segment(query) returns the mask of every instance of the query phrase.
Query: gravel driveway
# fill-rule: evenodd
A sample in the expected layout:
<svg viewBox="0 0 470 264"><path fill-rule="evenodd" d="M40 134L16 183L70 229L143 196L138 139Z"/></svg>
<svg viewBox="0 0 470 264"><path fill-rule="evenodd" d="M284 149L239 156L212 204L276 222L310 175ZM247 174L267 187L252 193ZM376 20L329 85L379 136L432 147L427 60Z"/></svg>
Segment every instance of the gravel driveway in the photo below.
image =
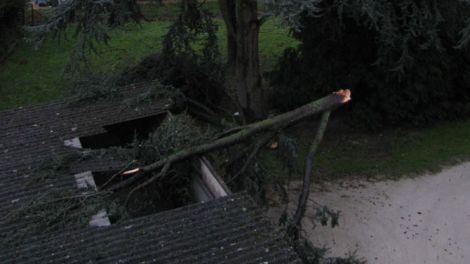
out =
<svg viewBox="0 0 470 264"><path fill-rule="evenodd" d="M303 225L305 233L316 246L324 245L331 248L330 256L341 256L354 251L370 263L385 264L435 264L439 263L452 264L465 264L470 263L470 163L465 163L460 165L446 169L437 174L392 181L370 182L354 181L326 184L319 189L315 188L311 194L311 199ZM315 208L321 205L326 205L332 209L341 211L340 226L334 228L322 226L318 224L313 228L312 220ZM295 183L291 189L291 193L296 194L300 189L300 183ZM268 212L272 216L278 215L280 209L274 207Z"/></svg>

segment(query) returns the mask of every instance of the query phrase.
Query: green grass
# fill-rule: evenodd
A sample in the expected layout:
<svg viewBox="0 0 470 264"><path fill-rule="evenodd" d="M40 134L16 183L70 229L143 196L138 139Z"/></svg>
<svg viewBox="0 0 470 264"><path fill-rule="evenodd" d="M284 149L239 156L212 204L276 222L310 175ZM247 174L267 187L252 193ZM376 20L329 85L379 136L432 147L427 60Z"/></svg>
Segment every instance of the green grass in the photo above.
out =
<svg viewBox="0 0 470 264"><path fill-rule="evenodd" d="M0 66L0 110L25 105L29 105L56 100L62 97L67 83L64 79L64 69L69 61L71 52L74 46L73 38L59 43L55 40L47 40L39 49L35 50L32 44L22 43L11 57L7 60L5 64ZM112 40L109 47L101 47L98 55L90 56L91 67L97 71L107 73L124 68L125 66L134 64L150 53L158 51L160 44L159 40L166 31L168 25L167 21L154 24L130 25L124 29L111 32Z"/></svg>
<svg viewBox="0 0 470 264"><path fill-rule="evenodd" d="M74 39L59 43L55 40L47 40L39 49L35 50L32 44L22 43L4 65L0 65L0 110L50 101L60 99L64 93L64 88L67 84L63 77L63 71L69 60L71 52L74 46ZM91 64L90 68L97 72L105 74L122 70L126 67L134 65L148 55L159 52L161 45L162 36L166 33L170 22L166 21L154 21L156 22L129 25L124 28L111 31L111 40L108 47L100 46L100 54L91 56ZM286 29L279 27L276 21L270 20L263 25L260 34L260 55L263 69L271 68L278 56L285 48L294 46L298 43L288 35ZM219 32L218 30L219 43L222 54L226 53L226 42L225 27L222 21L218 18Z"/></svg>
<svg viewBox="0 0 470 264"><path fill-rule="evenodd" d="M180 4L167 4L161 5L154 2L150 2L145 4L141 4L141 11L145 18L153 20L169 20L173 19L179 15L180 11ZM203 6L212 13L218 16L220 11L217 1L206 1Z"/></svg>
<svg viewBox="0 0 470 264"><path fill-rule="evenodd" d="M357 132L347 129L329 128L322 143L314 163L314 176L317 180L326 179L332 180L350 178L386 178L397 179L404 175L412 176L430 172L436 172L448 165L452 165L462 161L470 160L470 120L465 121L444 122L429 128L417 129L397 129L382 133L372 134ZM299 156L296 163L297 168L301 168L311 140L315 132L315 126L305 124L289 133L298 139L298 146ZM282 177L286 172L280 168L280 162L272 152L264 156L262 160L269 170L275 173L275 177ZM298 178L302 173L297 173Z"/></svg>

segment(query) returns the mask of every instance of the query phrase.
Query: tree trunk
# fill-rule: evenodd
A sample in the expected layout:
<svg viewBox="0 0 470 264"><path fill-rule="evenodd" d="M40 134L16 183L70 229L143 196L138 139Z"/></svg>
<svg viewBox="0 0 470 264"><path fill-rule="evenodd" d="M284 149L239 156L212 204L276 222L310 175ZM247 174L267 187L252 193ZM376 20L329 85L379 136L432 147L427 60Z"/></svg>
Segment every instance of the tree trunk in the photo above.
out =
<svg viewBox="0 0 470 264"><path fill-rule="evenodd" d="M260 72L259 63L258 37L260 24L258 18L257 0L219 0L220 9L227 29L227 37L228 79L227 84L229 91L235 93L243 115L246 122L264 118L265 106L262 87L262 80Z"/></svg>
<svg viewBox="0 0 470 264"><path fill-rule="evenodd" d="M236 17L236 5L235 0L219 0L219 4L224 21L226 26L227 36L227 63L231 69L235 65L237 50L237 44L236 40L237 34L236 30L237 30L236 26L237 22Z"/></svg>
<svg viewBox="0 0 470 264"><path fill-rule="evenodd" d="M265 105L262 87L262 82L259 65L259 54L258 43L259 25L257 5L257 0L238 0L236 8L237 22L237 39L235 70L235 79L233 83L236 89L239 103L247 120L250 121L263 118L265 113Z"/></svg>

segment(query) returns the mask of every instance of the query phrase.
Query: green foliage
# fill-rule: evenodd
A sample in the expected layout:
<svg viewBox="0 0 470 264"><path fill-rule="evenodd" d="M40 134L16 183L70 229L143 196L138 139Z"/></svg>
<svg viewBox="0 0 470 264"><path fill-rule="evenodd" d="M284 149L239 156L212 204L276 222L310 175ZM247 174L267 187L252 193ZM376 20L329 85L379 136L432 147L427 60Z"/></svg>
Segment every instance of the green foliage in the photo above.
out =
<svg viewBox="0 0 470 264"><path fill-rule="evenodd" d="M39 26L30 27L29 31L36 34L40 44L51 32L54 38L66 38L67 28L74 24L76 44L66 69L67 72L76 72L81 68L88 68L87 64L83 67L82 62L87 63L91 54L98 54L100 44L108 45L110 38L109 32L111 28L123 25L131 21L138 22L144 19L140 7L135 0L70 0L55 8L48 22ZM197 59L197 63L216 70L220 68L213 65L220 57L217 38L217 25L213 20L213 15L197 1L181 1L181 11L163 39L163 54L173 57L177 55L189 56L193 59ZM195 42L202 46L202 56L199 56L193 46ZM159 8L161 4L151 5Z"/></svg>
<svg viewBox="0 0 470 264"><path fill-rule="evenodd" d="M25 239L48 232L71 229L88 226L92 216L103 210L107 211L108 216L114 219L121 219L126 217L126 214L122 207L117 204L115 199L108 193L98 193L94 190L62 189L53 187L60 184L61 178L70 177L70 165L76 162L93 157L91 153L87 151L79 151L61 155L52 155L51 158L44 160L33 172L30 177L30 180L26 183L27 187L48 186L46 190L29 199L20 199L13 209L3 216L0 220L0 225L16 225L14 229L8 231L0 235L3 244L10 246L23 243Z"/></svg>
<svg viewBox="0 0 470 264"><path fill-rule="evenodd" d="M87 74L74 79L71 83L67 96L70 102L74 103L83 101L122 97L121 89L124 86L138 83L144 90L129 97L123 99L124 105L128 107L139 107L146 103L151 103L158 99L164 99L172 102L172 107L171 111L181 111L181 108L185 108L185 102L189 100L201 102L209 107L218 104L223 93L220 88L221 84L203 71L203 67L195 62L195 60L182 55L173 55L175 56L155 54L146 58L140 63L134 67L130 67L120 72L107 75L92 73Z"/></svg>
<svg viewBox="0 0 470 264"><path fill-rule="evenodd" d="M328 222L330 222L332 228L340 224L339 223L340 211L335 211L331 209L326 206L321 207L323 208L316 208L315 217L314 215L314 220L318 221L324 226L328 225Z"/></svg>
<svg viewBox="0 0 470 264"><path fill-rule="evenodd" d="M77 161L87 159L85 153L77 152L73 152L63 155L53 155L49 158L41 162L41 164L34 170L33 175L27 185L33 185L39 183L44 183L50 180L54 180L58 178L62 173L67 173L70 168L71 164Z"/></svg>
<svg viewBox="0 0 470 264"><path fill-rule="evenodd" d="M125 85L134 83L158 80L161 84L174 87L183 93L185 97L190 98L199 102L204 103L207 107L218 105L223 94L222 84L220 78L209 73L205 67L196 60L190 57L182 55L176 55L172 56L166 55L155 54L149 56L136 66L124 70L117 82L118 85Z"/></svg>
<svg viewBox="0 0 470 264"><path fill-rule="evenodd" d="M214 131L210 127L204 128L200 127L192 117L185 113L174 115L170 114L155 131L155 132L149 135L149 139L139 144L139 153L134 157L138 160L142 160L144 164L147 164L166 157L188 147L195 146L208 141L214 137Z"/></svg>
<svg viewBox="0 0 470 264"><path fill-rule="evenodd" d="M138 96L137 100L141 100L145 96L156 96L155 92L166 90L171 86L176 88L189 98L209 105L213 105L218 103L223 92L220 83L222 72L217 62L220 56L217 37L217 26L213 20L213 16L208 10L201 7L197 1L182 1L181 6L181 13L163 38L163 48L161 54L151 55L134 67L127 68L122 73L105 76L88 71L87 77L76 80L72 92L79 100L89 98L99 98L114 95L118 86L144 82L162 83L159 88ZM196 42L203 46L200 53L194 47Z"/></svg>
<svg viewBox="0 0 470 264"><path fill-rule="evenodd" d="M271 180L271 175L269 171L265 168L261 162L255 161L251 167L247 169L245 173L240 176L239 180L234 182L230 187L235 186L231 190L243 191L247 191L258 203L262 204L266 203L266 198L265 196L266 192L266 188Z"/></svg>
<svg viewBox="0 0 470 264"><path fill-rule="evenodd" d="M108 98L117 98L122 99L123 106L131 108L140 107L154 102L158 99L163 99L173 101L183 96L180 91L172 86L161 84L158 80L145 82L139 82L139 84L143 89L143 90L132 95L128 95L124 98L122 87L118 84L121 78L119 75L101 76L92 74L78 78L73 81L68 91L67 101L72 104L93 100L100 100Z"/></svg>
<svg viewBox="0 0 470 264"><path fill-rule="evenodd" d="M16 228L1 235L2 239L2 243L8 244L8 246L19 243L24 239L47 232L59 230L70 229L87 226L93 215L104 209L110 212L114 212L119 211L116 204L108 199L105 195L88 193L82 191L74 190L65 191L63 190L51 189L30 200L18 204L16 208L1 219L0 223L8 225L15 225L15 223L26 221L26 224L19 224Z"/></svg>
<svg viewBox="0 0 470 264"><path fill-rule="evenodd" d="M241 175L240 171L247 161L250 155L252 150L249 143L247 144L240 144L226 149L222 149L214 153L210 153L211 161L216 168L223 176L225 182L232 192L237 192L244 191L248 192L255 201L260 204L266 204L267 201L265 196L266 192L266 188L273 180L272 171L258 159L261 154L254 157ZM254 138L251 146L253 146L259 138Z"/></svg>
<svg viewBox="0 0 470 264"><path fill-rule="evenodd" d="M185 148L191 147L207 141L213 137L214 133L210 128L204 129L193 119L185 113L175 115L169 114L166 118L155 131L149 134L147 139L141 140L135 139L133 143L127 146L109 148L98 152L97 155L111 157L120 160L126 161L134 166L138 167L147 165L156 161L164 159L170 155ZM190 189L191 174L194 169L193 168L190 161L183 161L173 165L168 175L155 181L144 189L135 194L129 202L127 208L129 215L134 217L169 209L185 205L192 201ZM127 188L120 191L121 201L126 200L129 189ZM146 178L154 176L160 172L158 170L153 172L147 173ZM136 186L130 186L131 189Z"/></svg>
<svg viewBox="0 0 470 264"><path fill-rule="evenodd" d="M145 84L146 90L133 96L127 98L123 101L127 108L138 108L144 106L149 105L153 103L159 99L162 100L166 100L169 102L174 102L180 100L184 100L184 95L177 89L171 86L164 85L157 81L152 81L154 82L149 82Z"/></svg>
<svg viewBox="0 0 470 264"><path fill-rule="evenodd" d="M322 10L320 6L323 0L264 0L265 6L267 10L263 13L267 16L271 16L274 15L281 18L282 23L285 25L290 26L297 30L299 30L302 26L300 21L303 14L307 14L310 16L316 16L320 14Z"/></svg>
<svg viewBox="0 0 470 264"><path fill-rule="evenodd" d="M353 93L353 100L348 109L349 119L358 125L379 128L385 125L421 125L430 123L436 120L464 117L470 113L470 92L467 88L470 84L470 79L466 73L470 71L470 49L464 46L463 37L468 21L470 6L461 2L441 2L430 0L418 2L409 0L393 1L340 1L332 0L323 2L321 6L323 10L320 18L304 15L301 21L303 28L293 35L304 43L297 49L286 50L277 70L272 75L272 80L275 86L273 104L284 110L291 109L312 99L342 88L350 88Z"/></svg>
<svg viewBox="0 0 470 264"><path fill-rule="evenodd" d="M21 28L24 14L25 0L2 0L0 3L0 61L4 59L8 52L16 41L21 35Z"/></svg>
<svg viewBox="0 0 470 264"><path fill-rule="evenodd" d="M28 28L28 31L35 35L37 43L40 44L50 35L59 39L67 37L67 28L74 25L74 36L77 41L66 70L70 72L77 71L76 67L80 65L79 62L87 62L89 55L93 53L98 53L98 46L103 43L107 45L110 39L109 30L114 27L122 25L130 21L139 22L142 18L141 11L135 0L69 0L54 8L48 21L41 25Z"/></svg>
<svg viewBox="0 0 470 264"><path fill-rule="evenodd" d="M217 38L218 25L213 20L214 16L209 10L203 7L195 0L181 1L181 13L170 28L163 40L163 47L162 54L171 58L179 55L183 57L189 57L196 61L199 64L207 67L211 67L216 70L216 64L220 58L220 53ZM193 47L196 42L199 42L202 47L201 54L200 56ZM201 38L204 40L201 42Z"/></svg>
<svg viewBox="0 0 470 264"><path fill-rule="evenodd" d="M115 76L106 76L100 75L90 74L85 77L83 76L78 77L74 80L72 82L67 91L67 96L71 102L79 102L87 100L94 100L102 98L111 98L118 95L118 88L115 84L116 80Z"/></svg>

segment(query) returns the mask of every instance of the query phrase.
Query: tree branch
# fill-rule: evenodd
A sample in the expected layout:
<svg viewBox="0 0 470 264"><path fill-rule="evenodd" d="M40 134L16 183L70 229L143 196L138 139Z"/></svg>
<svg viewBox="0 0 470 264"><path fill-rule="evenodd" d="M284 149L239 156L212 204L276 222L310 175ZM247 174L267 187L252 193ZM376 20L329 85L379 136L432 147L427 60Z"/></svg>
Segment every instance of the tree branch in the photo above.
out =
<svg viewBox="0 0 470 264"><path fill-rule="evenodd" d="M123 168L119 171L113 175L112 175L110 179L103 184L100 188L103 189L117 177L122 175L122 173L126 171L130 166L136 162L137 161L133 160L129 162L128 161L128 165L127 163L124 168Z"/></svg>
<svg viewBox="0 0 470 264"><path fill-rule="evenodd" d="M267 144L269 140L275 136L277 134L274 132L270 132L267 134L257 142L253 148L252 152L250 154L242 167L227 183L228 184L229 183L240 176L240 175L244 173L248 167L252 162L263 146Z"/></svg>
<svg viewBox="0 0 470 264"><path fill-rule="evenodd" d="M227 129L216 135L216 138L221 138L240 131L248 127L245 125L241 125L243 126L238 126Z"/></svg>
<svg viewBox="0 0 470 264"><path fill-rule="evenodd" d="M237 132L210 142L181 150L163 159L142 167L133 169L133 173L141 172L126 180L114 186L109 190L115 190L131 184L137 180L145 176L145 173L158 169L168 163L174 163L186 159L190 157L222 148L229 147L251 138L257 134L263 132L282 129L300 121L305 118L325 111L329 111L347 102L351 99L349 90L341 91L332 94L293 110L274 117L259 121L248 125L241 130ZM158 175L155 177L161 177Z"/></svg>
<svg viewBox="0 0 470 264"><path fill-rule="evenodd" d="M310 186L312 170L313 159L322 140L329 120L330 115L331 111L325 111L322 115L321 121L315 137L310 147L309 152L305 160L304 174L303 181L303 187L298 203L296 211L291 224L292 230L298 230L301 224L301 220L304 215L307 202L309 197L310 191Z"/></svg>

